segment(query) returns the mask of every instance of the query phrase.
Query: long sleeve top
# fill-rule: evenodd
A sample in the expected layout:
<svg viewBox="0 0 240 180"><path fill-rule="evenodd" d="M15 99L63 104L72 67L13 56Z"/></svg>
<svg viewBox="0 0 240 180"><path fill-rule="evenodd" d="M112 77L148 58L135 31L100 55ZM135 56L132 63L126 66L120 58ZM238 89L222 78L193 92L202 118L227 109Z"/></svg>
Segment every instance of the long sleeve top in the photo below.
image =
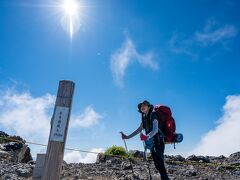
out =
<svg viewBox="0 0 240 180"><path fill-rule="evenodd" d="M158 120L156 119L155 118L152 122L152 131L147 134L148 138L152 138L153 136L157 134L159 129L158 128ZM139 127L132 133L128 136L128 140L129 139L135 136L140 133L143 129L143 124L141 123Z"/></svg>

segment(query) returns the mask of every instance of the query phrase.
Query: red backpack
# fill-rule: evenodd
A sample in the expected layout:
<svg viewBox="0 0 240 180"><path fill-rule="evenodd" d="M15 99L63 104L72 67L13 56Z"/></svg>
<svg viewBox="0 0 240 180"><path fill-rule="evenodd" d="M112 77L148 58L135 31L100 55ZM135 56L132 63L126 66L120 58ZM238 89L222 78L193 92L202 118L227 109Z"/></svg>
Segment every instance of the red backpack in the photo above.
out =
<svg viewBox="0 0 240 180"><path fill-rule="evenodd" d="M156 105L155 107L154 105L154 110L156 113L157 114L159 123L162 125L162 130L164 135L165 135L164 139L165 143L175 143L176 141L176 126L174 118L172 117L172 113L170 108L166 106L160 105Z"/></svg>

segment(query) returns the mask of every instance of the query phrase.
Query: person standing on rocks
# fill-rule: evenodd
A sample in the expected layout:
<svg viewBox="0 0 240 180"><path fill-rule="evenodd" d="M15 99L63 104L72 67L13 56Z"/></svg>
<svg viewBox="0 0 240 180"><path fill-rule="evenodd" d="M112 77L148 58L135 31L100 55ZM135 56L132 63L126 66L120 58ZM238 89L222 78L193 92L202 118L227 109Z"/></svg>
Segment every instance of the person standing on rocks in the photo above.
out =
<svg viewBox="0 0 240 180"><path fill-rule="evenodd" d="M129 135L126 135L122 132L121 131L122 139L129 139L135 136L140 133L140 138L142 141L146 141L150 139L151 138L153 138L153 148L151 149L151 153L156 168L159 172L162 180L169 180L164 163L164 148L165 150L164 136L162 132L162 125L158 122L157 115L153 110L153 105L149 102L145 100L145 101L142 102L138 104L138 112L141 113L141 117L142 117L140 126L133 132ZM146 134L147 135L145 135L141 133L143 129L145 130Z"/></svg>

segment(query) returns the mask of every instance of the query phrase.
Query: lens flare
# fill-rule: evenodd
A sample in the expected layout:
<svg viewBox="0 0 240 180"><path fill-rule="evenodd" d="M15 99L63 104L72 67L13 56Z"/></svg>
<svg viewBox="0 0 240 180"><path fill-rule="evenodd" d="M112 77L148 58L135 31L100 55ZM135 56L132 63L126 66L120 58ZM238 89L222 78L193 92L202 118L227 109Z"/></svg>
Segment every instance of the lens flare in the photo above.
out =
<svg viewBox="0 0 240 180"><path fill-rule="evenodd" d="M80 24L79 20L80 12L80 6L79 1L75 0L63 0L61 5L62 13L63 11L62 23L63 27L69 34L71 39L72 39L75 32L78 31Z"/></svg>
<svg viewBox="0 0 240 180"><path fill-rule="evenodd" d="M26 7L34 7L41 8L48 11L45 12L49 12L45 15L49 18L50 17L55 17L59 22L59 18L62 27L69 35L71 40L72 40L75 33L79 31L80 27L84 29L85 29L85 21L86 21L88 17L87 12L90 6L89 5L89 1L85 0L48 0L48 2L44 2L38 3L30 1L26 3L27 2L24 2L20 3L21 6ZM49 15L53 15L54 16L49 16Z"/></svg>
<svg viewBox="0 0 240 180"><path fill-rule="evenodd" d="M78 10L79 6L77 1L73 0L65 0L62 5L62 7L66 14L70 15L68 16L73 16L77 14L78 12Z"/></svg>

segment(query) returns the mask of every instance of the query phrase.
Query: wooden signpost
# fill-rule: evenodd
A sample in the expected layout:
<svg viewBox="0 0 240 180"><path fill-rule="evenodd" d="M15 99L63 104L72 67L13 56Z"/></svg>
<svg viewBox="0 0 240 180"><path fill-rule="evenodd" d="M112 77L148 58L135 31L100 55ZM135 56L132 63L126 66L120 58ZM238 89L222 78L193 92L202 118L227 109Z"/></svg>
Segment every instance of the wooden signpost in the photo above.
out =
<svg viewBox="0 0 240 180"><path fill-rule="evenodd" d="M71 110L73 96L74 90L74 86L75 86L73 82L64 80L59 82L59 86L55 105L54 112L51 122L51 127L48 144L43 171L42 180L59 180L62 167L64 152L65 145L67 134L69 122Z"/></svg>

